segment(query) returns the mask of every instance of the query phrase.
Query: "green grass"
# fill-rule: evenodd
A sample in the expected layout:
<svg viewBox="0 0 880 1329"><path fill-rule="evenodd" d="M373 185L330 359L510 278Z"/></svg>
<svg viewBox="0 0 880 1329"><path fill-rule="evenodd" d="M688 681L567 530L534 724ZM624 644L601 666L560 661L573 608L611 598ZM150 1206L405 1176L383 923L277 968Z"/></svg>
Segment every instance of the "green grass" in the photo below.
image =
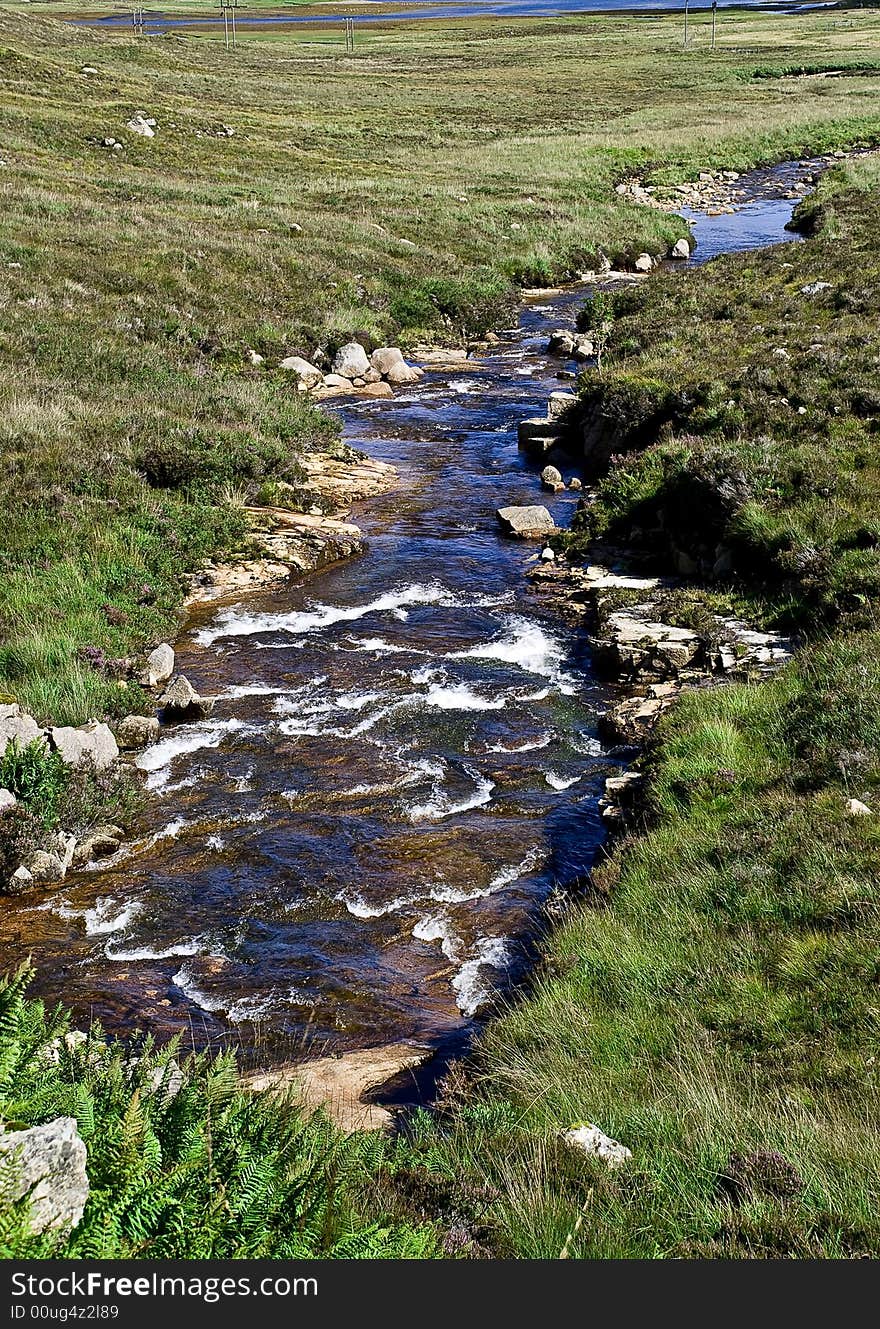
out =
<svg viewBox="0 0 880 1329"><path fill-rule="evenodd" d="M0 477L7 500L0 551L0 687L45 720L76 722L145 706L137 688L122 688L107 665L174 631L185 573L207 557L243 547L242 499L255 499L267 482L296 481L302 451L334 445L333 426L294 394L273 367L286 352L325 358L355 331L369 341L462 340L510 317L517 283L554 283L590 265L601 250L620 262L644 249L662 253L684 229L680 219L621 200L613 185L635 168L672 181L708 165L736 166L878 138L880 77L863 72L818 83L751 77L772 58L786 66L836 58L862 66L880 52L880 20L872 12L783 18L743 13L724 15L718 50L707 51L707 25L694 22L694 47L683 53L677 15L648 24L629 16L496 24L481 21L368 28L350 59L326 30L251 31L228 57L216 35L143 39L82 29L4 7L0 14L0 194ZM136 139L124 126L138 109L154 115L160 126L153 140ZM265 370L251 368L249 348L267 357ZM119 153L101 146L107 136L125 142Z"/></svg>
<svg viewBox="0 0 880 1329"><path fill-rule="evenodd" d="M851 626L872 624L880 583L880 471L876 454L880 407L875 374L880 345L880 271L875 244L880 161L874 157L832 172L797 218L810 234L805 243L720 260L684 277L661 277L646 288L620 294L613 302L614 327L602 367L581 380L583 410L616 456L600 483L596 505L580 519L566 544L573 555L597 537L636 544L667 568L682 551L711 579L718 558L724 559L716 577L758 587L775 603L776 620L808 630L844 618Z"/></svg>
<svg viewBox="0 0 880 1329"><path fill-rule="evenodd" d="M667 572L679 548L710 561L720 541L736 552L735 573L715 585L687 584L667 595L662 614L699 626L707 614L752 607L757 617L798 621L808 640L792 663L771 681L684 693L660 726L643 763L647 779L642 818L594 872L591 894L545 937L542 968L530 989L485 1030L467 1073L457 1073L440 1115L414 1144L418 1165L429 1174L478 1179L495 1197L481 1220L479 1243L501 1257L555 1258L571 1233L571 1258L855 1258L880 1252L880 1153L872 1123L880 1104L876 1057L880 936L880 652L873 530L877 507L876 455L880 404L875 399L880 275L873 246L879 177L876 163L847 168L827 180L808 212L812 235L801 245L721 260L619 297L606 367L581 385L587 410L604 411L632 452L612 460L590 519L569 542L569 556L587 554L593 533L634 545ZM592 1121L633 1150L632 1163L613 1174L573 1153L558 1135L581 1119ZM825 278L831 289L805 297L802 286ZM851 798L868 805L873 815L850 815Z"/></svg>

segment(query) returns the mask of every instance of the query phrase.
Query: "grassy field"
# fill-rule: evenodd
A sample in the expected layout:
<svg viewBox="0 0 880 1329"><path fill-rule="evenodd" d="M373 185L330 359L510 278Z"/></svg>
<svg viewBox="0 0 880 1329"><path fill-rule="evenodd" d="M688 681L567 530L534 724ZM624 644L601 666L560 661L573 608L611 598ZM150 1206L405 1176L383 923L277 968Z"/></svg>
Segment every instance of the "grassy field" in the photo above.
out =
<svg viewBox="0 0 880 1329"><path fill-rule="evenodd" d="M75 1254L491 1254L555 1259L580 1218L571 1256L846 1255L878 1252L875 1042L877 819L845 816L848 796L870 801L880 778L880 649L874 627L876 380L876 179L860 174L813 219L816 236L797 251L727 261L619 304L603 377L584 392L666 414L627 445L642 451L612 468L596 512L600 530L624 537L661 506L670 544L701 559L727 541L743 584L778 617L829 633L774 683L690 696L666 723L652 759L647 833L624 844L596 878L607 907L578 909L547 939L545 967L530 995L489 1030L465 1087L451 1083L438 1120L418 1119L407 1142L362 1144L333 1171L337 1137L235 1095L227 1071L194 1066L180 1107L144 1102L149 1061L135 1074L66 1058L43 1074L35 1055L57 1032L16 988L0 1005L3 1117L25 1124L71 1110L94 1142L96 1198ZM112 661L173 628L185 569L244 540L241 505L281 478L296 483L304 449L336 446L336 431L274 368L285 352L328 355L342 339L460 341L509 316L518 283L557 282L596 260L665 250L684 224L620 199L613 186L635 168L659 181L880 140L880 15L865 11L797 15L723 14L719 49L710 53L705 20L684 53L678 18L442 23L370 30L349 59L320 32L254 34L228 59L216 37L134 41L0 10L0 456L5 518L0 536L0 690L55 721L134 708L144 700L114 679ZM559 1128L588 1117L633 1148L631 1168L602 1175L558 1142ZM234 1185L220 1182L207 1146L217 1104ZM8 1251L35 1253L14 1213L2 1231ZM713 373L688 379L681 326ZM155 139L134 138L124 126L136 110L157 118ZM244 1233L238 1219L258 1193L261 1227ZM689 527L694 484L706 513ZM280 1145L261 1172L268 1140Z"/></svg>
<svg viewBox="0 0 880 1329"><path fill-rule="evenodd" d="M675 548L700 552L721 538L737 553L727 587L797 621L806 638L795 662L772 681L686 693L661 726L645 765L649 785L643 821L594 874L593 895L546 938L543 971L530 992L486 1031L469 1076L453 1087L439 1123L427 1124L416 1154L432 1173L479 1180L495 1196L471 1236L497 1253L528 1258L557 1257L581 1217L571 1258L852 1258L880 1252L880 1155L873 1126L880 1100L876 1059L878 955L880 951L880 637L876 617L876 463L880 402L872 392L880 350L880 266L873 241L880 172L876 162L835 173L808 210L813 235L802 245L733 257L620 298L604 372L606 396L592 374L582 385L586 403L614 410L622 434L642 450L618 457L600 488L594 523L600 533L652 549L656 566L671 572ZM616 1174L578 1158L558 1138L559 1131L586 1118L633 1149L633 1164ZM675 401L662 429L625 432L643 418L644 384L662 385ZM873 811L854 816L851 798ZM783 341L790 358L773 355Z"/></svg>
<svg viewBox="0 0 880 1329"><path fill-rule="evenodd" d="M0 120L3 132L0 232L0 459L7 517L0 540L0 688L46 719L75 721L144 704L101 666L172 630L185 569L243 539L239 505L276 477L296 481L301 451L333 442L333 426L297 399L273 367L286 352L321 356L355 331L379 342L433 336L457 342L508 316L516 283L554 282L590 265L600 250L620 260L646 248L661 253L684 228L678 219L621 201L613 185L635 166L674 179L709 164L732 166L866 141L880 134L880 72L824 80L753 76L772 59L781 69L819 61L863 64L880 58L880 18L870 13L784 18L725 14L719 50L711 54L698 23L693 50L682 52L677 21L593 17L555 22L430 24L366 31L353 58L345 58L323 32L263 33L227 57L217 37L133 39L3 10L0 14ZM159 121L155 139L137 138L124 125L140 109ZM248 348L267 357L264 370L250 367Z"/></svg>

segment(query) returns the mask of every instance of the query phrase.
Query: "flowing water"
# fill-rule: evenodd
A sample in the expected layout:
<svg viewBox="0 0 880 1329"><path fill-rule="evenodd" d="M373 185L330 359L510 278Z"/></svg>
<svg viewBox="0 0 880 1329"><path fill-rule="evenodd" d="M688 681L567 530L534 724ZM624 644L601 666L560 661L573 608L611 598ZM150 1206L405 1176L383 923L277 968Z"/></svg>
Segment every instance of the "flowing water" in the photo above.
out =
<svg viewBox="0 0 880 1329"><path fill-rule="evenodd" d="M522 971L537 914L550 892L582 881L604 836L596 803L611 761L596 739L596 716L608 698L592 676L583 636L548 613L525 576L537 548L500 537L493 512L506 503L547 502L560 525L569 522L577 494L541 495L536 468L517 451L516 423L544 410L559 364L543 353L549 328L571 322L586 293L582 290L530 300L492 353L450 372L434 372L393 399L341 407L346 438L400 468L400 487L354 513L370 539L368 553L297 585L195 613L178 643L178 666L217 706L205 722L167 728L138 761L156 798L149 829L108 862L69 878L62 891L5 902L0 934L10 957L31 951L38 966L38 990L115 1030L144 1025L162 1036L181 1031L197 1045L234 1039L272 1059L304 1047L342 1049L407 1038L437 1045L466 1031L494 989ZM694 218L700 256L786 238L791 169L754 177L754 200L733 217Z"/></svg>

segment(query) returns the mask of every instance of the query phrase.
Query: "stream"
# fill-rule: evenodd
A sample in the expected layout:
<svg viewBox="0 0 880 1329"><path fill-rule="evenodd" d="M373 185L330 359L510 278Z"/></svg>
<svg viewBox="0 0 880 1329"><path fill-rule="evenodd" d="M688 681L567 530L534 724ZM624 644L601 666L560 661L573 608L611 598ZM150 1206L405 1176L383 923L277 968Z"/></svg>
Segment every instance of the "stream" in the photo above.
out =
<svg viewBox="0 0 880 1329"><path fill-rule="evenodd" d="M195 1047L233 1042L265 1061L407 1039L436 1047L467 1034L500 988L523 974L543 905L554 890L578 887L605 837L597 800L618 757L602 751L595 721L612 694L592 676L584 635L552 615L525 575L541 546L501 537L494 516L499 505L546 502L560 525L568 524L579 494L542 495L537 470L517 449L516 423L543 412L561 364L544 353L550 329L572 324L587 288L529 299L491 354L426 377L391 401L349 402L338 409L350 443L399 467L399 488L359 506L352 515L370 539L367 553L298 584L197 610L177 642L178 666L201 693L219 698L209 720L167 728L138 761L155 796L148 825L113 858L69 878L60 892L5 900L0 935L8 955L33 954L40 995L67 1003L80 1023L97 1018L114 1033L144 1026L162 1038L179 1032ZM698 248L692 264L722 252L790 239L791 187L806 163L742 177L750 200L733 215L691 217Z"/></svg>

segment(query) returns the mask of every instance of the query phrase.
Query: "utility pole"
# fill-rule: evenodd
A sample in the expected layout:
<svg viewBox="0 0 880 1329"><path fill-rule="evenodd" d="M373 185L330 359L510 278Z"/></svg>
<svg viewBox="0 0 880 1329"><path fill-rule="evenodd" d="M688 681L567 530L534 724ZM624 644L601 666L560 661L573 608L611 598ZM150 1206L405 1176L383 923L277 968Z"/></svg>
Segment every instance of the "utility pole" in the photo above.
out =
<svg viewBox="0 0 880 1329"><path fill-rule="evenodd" d="M716 47L716 32L717 10L717 0L713 0L712 7L712 30L711 45L713 51Z"/></svg>
<svg viewBox="0 0 880 1329"><path fill-rule="evenodd" d="M226 50L235 49L237 45L236 16L237 9L248 7L239 0L220 0L219 6L223 15L225 44Z"/></svg>
<svg viewBox="0 0 880 1329"><path fill-rule="evenodd" d="M137 6L131 10L132 27L136 36L143 36L145 24L145 12L143 6Z"/></svg>
<svg viewBox="0 0 880 1329"><path fill-rule="evenodd" d="M684 21L684 47L687 48L689 38L688 34L689 14L689 0L685 0Z"/></svg>
<svg viewBox="0 0 880 1329"><path fill-rule="evenodd" d="M354 17L344 17L344 26L345 46L346 52L354 52Z"/></svg>

